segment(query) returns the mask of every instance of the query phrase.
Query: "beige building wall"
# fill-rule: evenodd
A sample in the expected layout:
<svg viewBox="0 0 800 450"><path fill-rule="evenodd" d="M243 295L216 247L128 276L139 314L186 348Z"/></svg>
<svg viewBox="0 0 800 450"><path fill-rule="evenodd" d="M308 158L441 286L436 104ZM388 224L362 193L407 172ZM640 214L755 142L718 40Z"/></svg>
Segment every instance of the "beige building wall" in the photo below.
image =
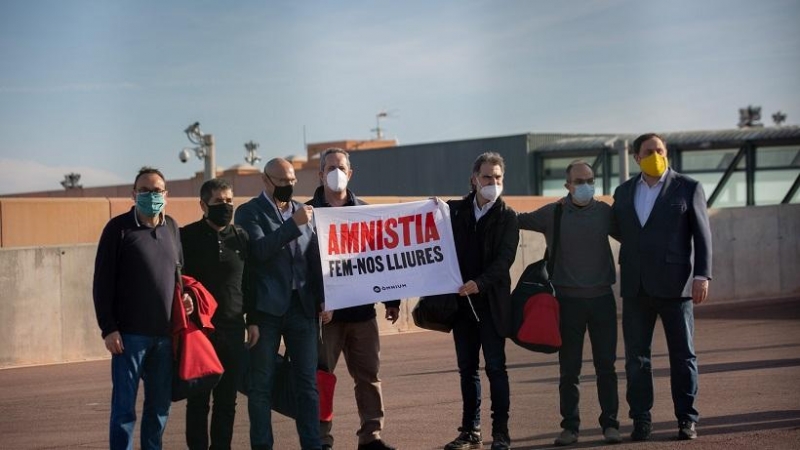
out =
<svg viewBox="0 0 800 450"><path fill-rule="evenodd" d="M63 245L96 243L106 223L112 218L129 210L134 205L131 197L121 198L0 198L0 248ZM199 184L198 197L175 197L170 185L166 210L181 226L200 219L202 215L199 203ZM538 197L503 197L517 211L531 211L555 199L554 198ZM426 197L363 197L370 204L383 204L420 200ZM249 200L251 196L242 196L241 190L235 189L235 205L240 205ZM262 187L250 189L252 197L260 194ZM299 201L306 201L310 195L300 195L295 198Z"/></svg>

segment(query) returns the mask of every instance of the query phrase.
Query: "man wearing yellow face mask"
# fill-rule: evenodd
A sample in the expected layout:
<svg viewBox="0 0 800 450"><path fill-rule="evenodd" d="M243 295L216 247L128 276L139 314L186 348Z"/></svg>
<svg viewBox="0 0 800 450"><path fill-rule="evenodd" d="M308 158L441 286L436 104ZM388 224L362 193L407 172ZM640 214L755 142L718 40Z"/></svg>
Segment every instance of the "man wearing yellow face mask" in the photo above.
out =
<svg viewBox="0 0 800 450"><path fill-rule="evenodd" d="M631 437L634 441L649 440L652 427L653 384L652 375L651 348L656 318L661 318L669 350L671 387L679 439L696 439L695 425L700 418L695 404L698 388L698 371L693 341L694 329L693 305L705 301L711 276L711 235L704 192L700 183L669 168L666 142L656 133L640 135L633 143L634 158L642 172L619 186L614 194L612 235L621 242L619 255L621 290L623 301L623 333L625 344L627 387L627 398L634 427Z"/></svg>

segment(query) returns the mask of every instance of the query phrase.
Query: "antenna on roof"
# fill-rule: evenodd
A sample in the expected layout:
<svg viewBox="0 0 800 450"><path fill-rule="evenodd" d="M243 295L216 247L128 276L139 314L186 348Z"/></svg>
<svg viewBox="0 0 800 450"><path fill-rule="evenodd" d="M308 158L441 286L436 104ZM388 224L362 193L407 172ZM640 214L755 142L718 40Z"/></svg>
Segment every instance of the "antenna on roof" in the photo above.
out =
<svg viewBox="0 0 800 450"><path fill-rule="evenodd" d="M385 128L381 128L381 119L385 119L389 117L396 117L395 110L390 111L382 110L376 114L376 128L370 130L376 133L375 140L382 140L384 137Z"/></svg>
<svg viewBox="0 0 800 450"><path fill-rule="evenodd" d="M773 122L774 122L776 126L780 126L785 122L787 118L786 114L779 110L780 111L778 111L772 115Z"/></svg>
<svg viewBox="0 0 800 450"><path fill-rule="evenodd" d="M748 107L739 109L740 119L738 125L739 128L757 127L763 127L763 124L759 122L761 118L761 107L749 105Z"/></svg>
<svg viewBox="0 0 800 450"><path fill-rule="evenodd" d="M59 183L64 187L65 190L76 189L81 189L82 185L78 183L81 177L81 174L72 172L74 173L65 174L64 177L65 179Z"/></svg>

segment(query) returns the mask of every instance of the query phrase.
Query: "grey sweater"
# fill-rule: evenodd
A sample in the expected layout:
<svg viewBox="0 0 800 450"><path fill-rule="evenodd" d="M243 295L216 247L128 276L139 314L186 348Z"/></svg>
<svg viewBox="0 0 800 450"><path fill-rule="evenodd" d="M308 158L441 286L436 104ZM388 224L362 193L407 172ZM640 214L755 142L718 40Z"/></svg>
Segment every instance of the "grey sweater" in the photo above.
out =
<svg viewBox="0 0 800 450"><path fill-rule="evenodd" d="M611 293L611 286L616 282L616 273L612 254L608 238L612 217L611 207L607 204L593 199L590 204L584 207L575 206L569 195L564 203L560 229L561 234L552 281L558 293L567 297L590 298ZM532 212L518 214L519 228L544 233L548 248L553 249L553 236L554 214L556 203L552 203Z"/></svg>

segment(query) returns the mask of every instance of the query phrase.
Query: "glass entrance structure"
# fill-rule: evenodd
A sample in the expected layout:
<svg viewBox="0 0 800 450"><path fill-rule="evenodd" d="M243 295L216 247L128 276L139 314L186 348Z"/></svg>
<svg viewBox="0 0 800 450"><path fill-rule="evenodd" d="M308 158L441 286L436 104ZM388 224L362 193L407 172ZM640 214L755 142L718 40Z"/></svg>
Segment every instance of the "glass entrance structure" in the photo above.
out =
<svg viewBox="0 0 800 450"><path fill-rule="evenodd" d="M789 203L800 203L800 127L795 126L748 128L729 130L659 133L666 139L671 167L700 181L707 195L709 207L724 207ZM628 147L637 135L621 134L575 137L568 137L530 149L534 177L533 195L558 196L564 193L565 171L568 164L577 158L592 163L597 181L596 186L598 195L612 195L615 189L626 176L620 177L620 148L625 152L630 176L639 172Z"/></svg>

